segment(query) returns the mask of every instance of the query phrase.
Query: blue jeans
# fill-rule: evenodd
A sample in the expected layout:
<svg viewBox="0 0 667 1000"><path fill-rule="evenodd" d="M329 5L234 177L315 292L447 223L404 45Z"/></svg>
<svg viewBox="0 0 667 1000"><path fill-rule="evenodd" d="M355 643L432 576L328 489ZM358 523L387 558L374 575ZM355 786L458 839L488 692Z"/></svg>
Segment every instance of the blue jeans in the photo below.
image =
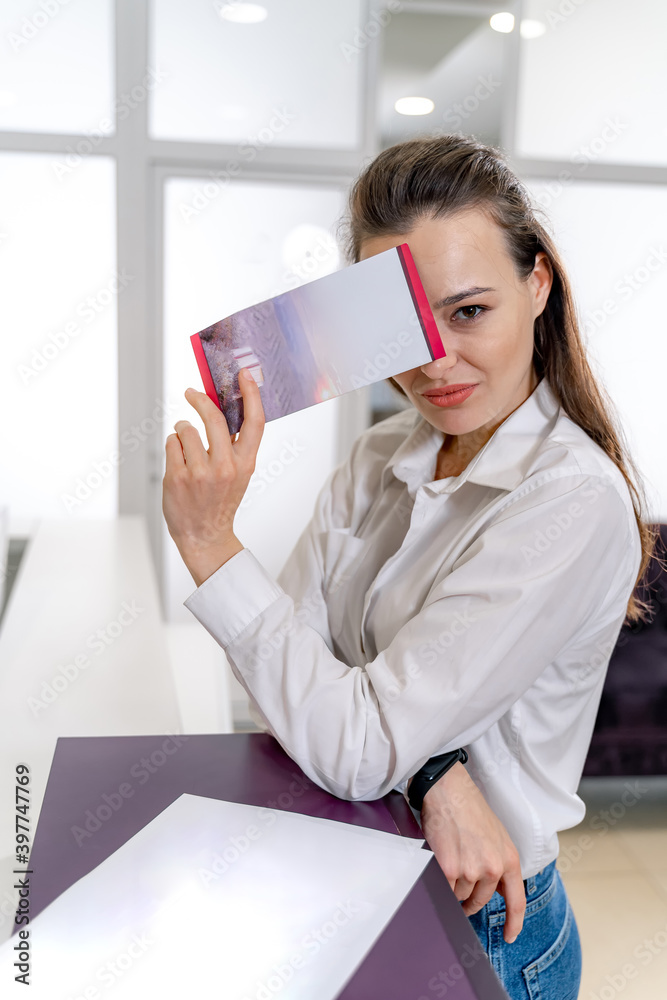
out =
<svg viewBox="0 0 667 1000"><path fill-rule="evenodd" d="M578 929L561 878L554 861L536 875L525 880L526 898L526 910L523 928L514 944L507 944L503 937L503 926L505 922L505 899L496 892L485 906L469 919L496 972L511 1000L577 1000L581 976L581 950Z"/></svg>

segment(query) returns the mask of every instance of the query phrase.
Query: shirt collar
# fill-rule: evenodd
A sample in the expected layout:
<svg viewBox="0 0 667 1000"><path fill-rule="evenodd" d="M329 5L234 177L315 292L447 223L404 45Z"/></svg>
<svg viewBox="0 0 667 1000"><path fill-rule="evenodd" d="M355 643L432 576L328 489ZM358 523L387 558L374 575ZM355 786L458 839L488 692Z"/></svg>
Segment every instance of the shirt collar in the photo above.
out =
<svg viewBox="0 0 667 1000"><path fill-rule="evenodd" d="M383 487L389 474L406 483L412 497L419 486L425 486L434 494L453 492L467 481L504 490L514 490L525 478L536 449L553 426L560 409L559 403L546 379L542 378L530 396L506 418L459 476L436 480L431 480L435 467L436 457L444 439L444 433L434 428L420 413L413 428L398 448L383 470Z"/></svg>

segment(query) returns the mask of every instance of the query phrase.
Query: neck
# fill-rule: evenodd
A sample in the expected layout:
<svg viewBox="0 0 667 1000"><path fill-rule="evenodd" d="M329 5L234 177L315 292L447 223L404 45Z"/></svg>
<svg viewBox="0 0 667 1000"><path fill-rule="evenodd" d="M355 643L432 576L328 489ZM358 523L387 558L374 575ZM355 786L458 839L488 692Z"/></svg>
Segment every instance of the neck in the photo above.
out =
<svg viewBox="0 0 667 1000"><path fill-rule="evenodd" d="M485 433L484 439L480 441L479 432L473 432L469 435L462 435L456 436L445 434L443 442L438 455L436 470L436 478L444 478L451 475L459 475L488 440L493 432ZM468 440L475 437L474 443Z"/></svg>

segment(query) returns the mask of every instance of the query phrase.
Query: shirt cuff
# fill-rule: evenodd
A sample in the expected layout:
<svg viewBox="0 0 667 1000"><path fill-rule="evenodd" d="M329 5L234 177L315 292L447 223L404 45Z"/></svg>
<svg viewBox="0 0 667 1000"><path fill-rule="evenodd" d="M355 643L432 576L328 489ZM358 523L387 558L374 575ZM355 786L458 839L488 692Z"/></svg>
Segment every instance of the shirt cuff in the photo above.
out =
<svg viewBox="0 0 667 1000"><path fill-rule="evenodd" d="M216 639L223 648L227 646L258 616L279 598L285 596L285 592L275 580L271 577L249 549L245 548L233 556L197 588L183 603L198 620Z"/></svg>

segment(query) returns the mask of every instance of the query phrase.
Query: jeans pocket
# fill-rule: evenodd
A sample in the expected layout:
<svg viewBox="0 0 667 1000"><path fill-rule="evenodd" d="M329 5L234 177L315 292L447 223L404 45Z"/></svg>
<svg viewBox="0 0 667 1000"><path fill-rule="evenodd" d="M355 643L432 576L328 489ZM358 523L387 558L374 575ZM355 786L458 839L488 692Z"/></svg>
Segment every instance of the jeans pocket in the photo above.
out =
<svg viewBox="0 0 667 1000"><path fill-rule="evenodd" d="M528 995L531 1000L577 1000L581 976L581 951L578 931L572 910L563 889L565 908L563 924L555 940L541 955L523 968L522 972Z"/></svg>

